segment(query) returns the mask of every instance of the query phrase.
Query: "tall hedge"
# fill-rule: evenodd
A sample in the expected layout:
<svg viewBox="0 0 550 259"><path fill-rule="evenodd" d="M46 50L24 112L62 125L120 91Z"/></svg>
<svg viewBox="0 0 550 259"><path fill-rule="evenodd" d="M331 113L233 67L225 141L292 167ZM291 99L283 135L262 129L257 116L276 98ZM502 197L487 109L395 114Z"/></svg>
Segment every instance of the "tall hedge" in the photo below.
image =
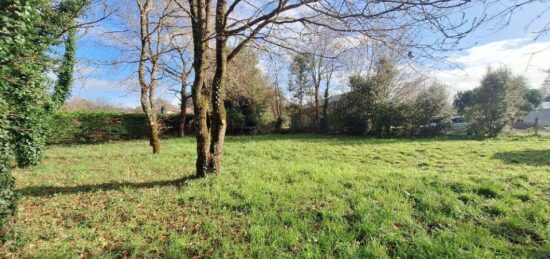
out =
<svg viewBox="0 0 550 259"><path fill-rule="evenodd" d="M99 143L114 140L143 139L148 137L149 131L147 128L147 119L144 114L130 114L106 112L62 112L55 115L52 120L51 126L49 130L47 142L51 144ZM159 118L161 122L161 133L164 135L177 135L179 124L179 115L161 115Z"/></svg>

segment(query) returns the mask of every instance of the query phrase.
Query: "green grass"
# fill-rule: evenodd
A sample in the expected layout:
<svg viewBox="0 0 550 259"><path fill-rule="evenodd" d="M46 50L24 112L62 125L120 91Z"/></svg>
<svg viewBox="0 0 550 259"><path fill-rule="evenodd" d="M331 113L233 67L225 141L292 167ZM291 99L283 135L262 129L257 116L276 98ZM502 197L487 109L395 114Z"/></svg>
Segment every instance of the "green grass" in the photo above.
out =
<svg viewBox="0 0 550 259"><path fill-rule="evenodd" d="M443 139L437 140L380 140L346 137L290 136L258 136L254 137L231 137L227 141L223 175L204 179L193 179L195 146L193 138L164 140L161 155L152 155L146 141L134 141L82 146L53 146L48 148L43 164L37 167L16 171L17 188L21 195L17 216L17 225L13 227L11 241L4 247L20 257L76 257L93 255L99 257L207 257L377 257L550 257L550 137L533 138L525 137L482 140Z"/></svg>

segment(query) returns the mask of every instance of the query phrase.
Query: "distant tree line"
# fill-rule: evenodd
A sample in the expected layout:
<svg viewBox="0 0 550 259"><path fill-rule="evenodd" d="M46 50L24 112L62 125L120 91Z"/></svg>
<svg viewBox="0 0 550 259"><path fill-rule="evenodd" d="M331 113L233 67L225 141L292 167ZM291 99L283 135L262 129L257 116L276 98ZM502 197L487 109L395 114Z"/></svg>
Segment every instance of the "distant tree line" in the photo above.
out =
<svg viewBox="0 0 550 259"><path fill-rule="evenodd" d="M400 72L394 61L385 56L379 57L370 71L364 74L355 74L348 77L346 90L342 94L319 96L320 101L315 103L315 84L311 75L313 58L303 54L293 55L288 66L289 75L287 93L278 87L259 67L260 62L258 52L251 49L246 49L228 65L232 75L228 82L226 101L228 134L247 134L281 132L306 132L363 135L382 137L396 137L433 136L449 133L452 115L462 115L469 123L468 134L495 136L504 128L520 120L543 101L543 89L529 89L523 77L513 75L507 68L489 69L478 87L471 90L458 92L451 103L449 87L439 82L432 82L423 78L401 79ZM131 108L124 108L100 99L90 100L76 98L66 102L63 111L89 111L142 113L141 107ZM167 101L157 98L155 105L158 114L165 113L168 109L172 112L178 108ZM193 128L188 124L186 128L192 132Z"/></svg>
<svg viewBox="0 0 550 259"><path fill-rule="evenodd" d="M446 86L436 82L428 83L422 79L410 80L406 83L399 80L399 72L394 61L390 58L382 55L375 61L371 70L365 74L358 74L350 75L348 81L348 91L333 97L326 94L322 110L324 126L314 119L317 102L305 102L313 98L308 97L317 94L312 89L314 84L307 75L312 66L307 64L308 58L303 55L297 55L292 58L291 73L291 79L289 83L289 90L292 102L289 106L292 130L326 133L335 133L378 136L411 136L440 134L448 127L450 122L451 108L448 100L449 94ZM399 92L406 89L406 93Z"/></svg>
<svg viewBox="0 0 550 259"><path fill-rule="evenodd" d="M327 126L323 127L314 119L318 103L312 101L316 93L313 89L314 83L308 75L313 66L312 60L308 55L298 54L291 59L289 87L290 101L288 108L291 129L298 132L316 132L379 136L425 136L442 134L450 130L452 114L462 115L468 123L467 133L482 136L495 136L505 128L521 120L531 111L540 105L550 93L547 78L540 89L530 89L524 77L513 75L509 68L489 69L478 86L472 90L457 92L451 105L449 98L449 87L437 82L428 83L424 79L404 81L400 80L399 72L394 61L384 56L378 57L371 70L365 74L357 74L349 76L347 91L331 98L325 97L327 105L323 107L324 121ZM405 90L405 94L399 92Z"/></svg>

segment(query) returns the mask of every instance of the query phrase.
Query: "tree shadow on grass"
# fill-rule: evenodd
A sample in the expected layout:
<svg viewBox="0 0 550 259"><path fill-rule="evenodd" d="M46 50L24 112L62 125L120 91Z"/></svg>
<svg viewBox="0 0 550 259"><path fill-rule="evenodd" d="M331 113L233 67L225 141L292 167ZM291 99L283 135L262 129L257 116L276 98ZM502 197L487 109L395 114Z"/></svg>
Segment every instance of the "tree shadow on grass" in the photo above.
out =
<svg viewBox="0 0 550 259"><path fill-rule="evenodd" d="M181 187L187 182L194 179L198 179L198 177L194 175L190 176L187 176L183 178L171 180L164 180L145 182L114 182L95 184L72 186L30 186L18 190L18 192L21 196L28 197L45 197L57 194L72 194L94 192L100 191L119 190L125 188L139 189L143 188L145 189L150 188L170 186Z"/></svg>
<svg viewBox="0 0 550 259"><path fill-rule="evenodd" d="M493 158L500 159L506 163L513 164L524 164L534 166L550 166L550 150L523 150L521 151L499 152L494 155Z"/></svg>

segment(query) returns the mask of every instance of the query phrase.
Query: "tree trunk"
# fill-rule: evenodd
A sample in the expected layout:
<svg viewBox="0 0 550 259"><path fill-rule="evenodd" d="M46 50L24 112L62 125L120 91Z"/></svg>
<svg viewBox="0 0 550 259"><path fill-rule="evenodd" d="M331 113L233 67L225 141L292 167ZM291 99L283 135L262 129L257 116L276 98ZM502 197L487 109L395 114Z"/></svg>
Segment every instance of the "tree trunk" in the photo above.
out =
<svg viewBox="0 0 550 259"><path fill-rule="evenodd" d="M226 123L226 111L224 103L225 95L225 77L227 62L225 26L225 18L226 0L218 0L216 11L216 68L212 86L212 103L213 107L212 112L212 139L210 147L211 159L210 170L212 173L219 174L221 173L221 169L224 141L227 124Z"/></svg>
<svg viewBox="0 0 550 259"><path fill-rule="evenodd" d="M187 98L186 89L186 85L185 81L186 79L187 78L182 75L181 80L182 80L181 97L180 111L179 126L179 137L184 137L185 135L185 129L186 115L187 117L186 110Z"/></svg>
<svg viewBox="0 0 550 259"><path fill-rule="evenodd" d="M210 6L209 1L193 0L189 0L190 13L192 18L191 20L194 50L194 58L193 65L195 73L195 77L192 87L192 94L194 110L194 117L196 130L197 146L196 173L197 177L203 177L207 174L210 163L210 133L208 125L208 113L210 100L209 95L205 90L205 79L207 42L209 21L209 12Z"/></svg>
<svg viewBox="0 0 550 259"><path fill-rule="evenodd" d="M154 95L155 83L153 82L149 84L149 94L142 94L141 103L142 101L142 107L147 116L148 121L150 130L150 145L152 148L154 154L158 154L160 151L160 126L157 118L156 111L156 107L154 104ZM145 104L148 102L150 104Z"/></svg>
<svg viewBox="0 0 550 259"><path fill-rule="evenodd" d="M328 133L328 114L329 96L329 86L327 82L327 85L325 89L324 97L324 101L322 115L321 130L326 133L327 131Z"/></svg>
<svg viewBox="0 0 550 259"><path fill-rule="evenodd" d="M150 119L151 123L150 124L151 129L150 144L153 150L153 154L156 154L160 152L160 139L159 134L160 128L157 120L156 115L151 117Z"/></svg>
<svg viewBox="0 0 550 259"><path fill-rule="evenodd" d="M317 61L313 64L315 68L313 68L312 77L314 84L314 93L315 111L314 116L315 114L314 123L315 128L317 131L320 127L320 94L319 96L322 77L322 70L321 72L323 62L323 58L319 57Z"/></svg>
<svg viewBox="0 0 550 259"><path fill-rule="evenodd" d="M184 137L185 135L185 131L186 111L184 110L180 112L179 123L179 129L178 136L180 137Z"/></svg>
<svg viewBox="0 0 550 259"><path fill-rule="evenodd" d="M203 177L207 174L210 163L211 156L210 155L210 133L208 127L208 115L209 99L207 95L203 93L196 95L194 102L195 119L197 144L197 149L196 172L198 177ZM200 82L201 84L204 82Z"/></svg>
<svg viewBox="0 0 550 259"><path fill-rule="evenodd" d="M59 72L57 81L54 87L54 91L52 94L53 112L55 112L61 108L70 95L71 89L73 82L73 76L76 59L75 57L76 49L76 43L77 39L76 32L77 32L76 21L73 19L71 22L71 26L75 26L68 30L68 34L67 38L64 43L65 45L65 52Z"/></svg>
<svg viewBox="0 0 550 259"><path fill-rule="evenodd" d="M207 173L209 168L211 156L210 155L210 141L211 143L210 133L208 125L209 96L205 89L205 84L204 77L205 67L204 63L205 59L204 49L200 49L197 53L197 49L195 49L195 55L199 56L195 61L195 78L192 89L192 95L194 107L194 115L196 131L197 145L196 173L198 177L204 177Z"/></svg>
<svg viewBox="0 0 550 259"><path fill-rule="evenodd" d="M316 130L319 125L320 123L320 116L319 111L320 103L319 98L320 82L316 82L315 85L314 93L315 95L315 124Z"/></svg>
<svg viewBox="0 0 550 259"><path fill-rule="evenodd" d="M146 51L151 49L151 40L149 36L149 30L148 26L151 7L151 2L147 1L142 5L138 4L140 8L140 41L141 45L140 58L138 69L138 76L140 87L140 100L142 108L147 117L150 128L150 144L153 150L153 154L156 154L160 152L160 143L159 132L160 128L158 124L156 113L156 109L154 101L154 93L156 85L156 76L158 69L157 56ZM146 69L146 65L148 58L151 63L151 69L149 72L149 82L147 82L145 73Z"/></svg>
<svg viewBox="0 0 550 259"><path fill-rule="evenodd" d="M327 77L326 78L326 84L324 96L323 113L322 117L323 116L322 120L323 120L321 127L322 127L323 132L328 133L329 131L328 106L329 108L329 89L332 76L334 69L334 60L331 64L330 70Z"/></svg>
<svg viewBox="0 0 550 259"><path fill-rule="evenodd" d="M300 131L303 129L302 120L302 103L300 102L298 109L298 127Z"/></svg>
<svg viewBox="0 0 550 259"><path fill-rule="evenodd" d="M223 151L224 140L227 126L226 121L226 110L224 104L223 92L224 85L222 78L221 81L217 84L221 85L218 91L214 90L212 98L213 98L212 128L212 139L210 147L211 159L210 172L217 174L221 173L221 167Z"/></svg>

